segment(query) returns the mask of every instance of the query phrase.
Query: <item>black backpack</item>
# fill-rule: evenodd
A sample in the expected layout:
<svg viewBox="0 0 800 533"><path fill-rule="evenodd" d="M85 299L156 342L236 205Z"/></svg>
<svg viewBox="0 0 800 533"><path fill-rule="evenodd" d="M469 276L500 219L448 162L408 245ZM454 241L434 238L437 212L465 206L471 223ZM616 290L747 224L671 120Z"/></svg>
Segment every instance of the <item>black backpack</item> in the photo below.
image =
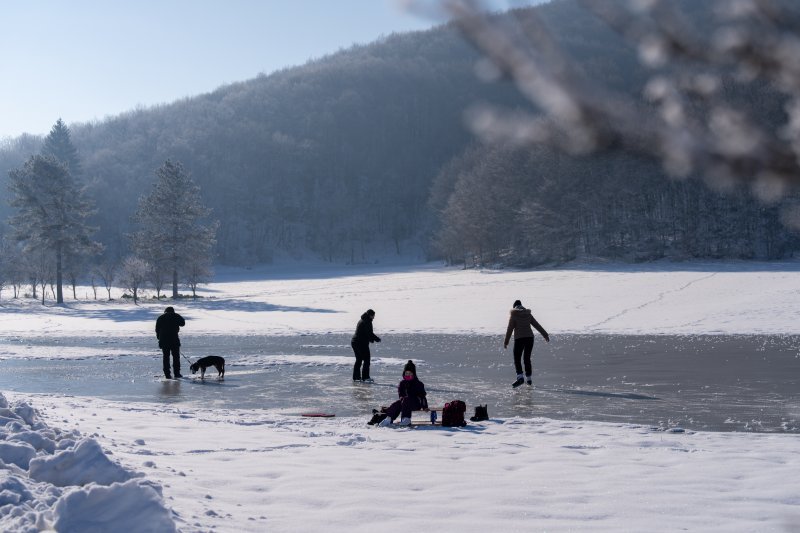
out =
<svg viewBox="0 0 800 533"><path fill-rule="evenodd" d="M447 427L461 427L467 425L464 417L466 410L466 404L460 400L453 400L453 401L446 403L442 411L442 418L441 425Z"/></svg>

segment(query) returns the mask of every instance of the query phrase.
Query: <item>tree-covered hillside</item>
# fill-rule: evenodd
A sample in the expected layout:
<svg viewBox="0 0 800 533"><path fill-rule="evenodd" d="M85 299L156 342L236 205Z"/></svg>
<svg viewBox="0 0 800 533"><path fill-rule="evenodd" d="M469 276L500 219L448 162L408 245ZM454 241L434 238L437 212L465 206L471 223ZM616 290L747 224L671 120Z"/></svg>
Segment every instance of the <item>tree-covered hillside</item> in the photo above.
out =
<svg viewBox="0 0 800 533"><path fill-rule="evenodd" d="M474 68L480 55L449 25L427 31L391 36L367 46L357 46L304 65L223 87L211 93L152 108L136 110L92 124L71 124L72 137L80 155L80 177L98 210L92 221L108 256L120 257L128 253L133 214L142 195L152 187L154 171L168 160L180 162L191 175L218 223L217 262L242 265L271 261L276 253L316 256L336 262L365 262L387 252L522 264L569 259L583 254L630 259L669 257L781 257L797 249L797 240L780 224L777 208L764 208L745 195L723 196L696 182L669 182L658 168L618 153L573 160L546 150L515 150L477 145L465 124L465 111L482 101L528 112L535 112L509 81L482 82ZM561 0L535 8L568 55L576 60L589 79L632 95L641 92L644 79L635 51L571 0ZM0 151L0 181L42 147L40 140L27 136L9 141ZM775 103L758 92L744 95L748 105L771 106ZM503 15L525 25L529 9ZM767 235L774 246L757 242ZM11 214L4 201L0 214Z"/></svg>

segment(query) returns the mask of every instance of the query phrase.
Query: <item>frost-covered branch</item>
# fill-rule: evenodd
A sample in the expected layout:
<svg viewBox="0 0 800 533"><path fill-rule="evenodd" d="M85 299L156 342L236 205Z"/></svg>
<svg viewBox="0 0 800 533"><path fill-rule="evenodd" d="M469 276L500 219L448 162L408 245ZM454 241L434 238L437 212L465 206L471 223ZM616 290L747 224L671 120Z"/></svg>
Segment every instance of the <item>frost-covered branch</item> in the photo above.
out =
<svg viewBox="0 0 800 533"><path fill-rule="evenodd" d="M720 2L701 2L645 0L561 0L578 6L599 19L635 50L645 77L642 93L633 95L586 77L578 60L568 55L537 9L514 10L508 15L487 14L484 4L476 0L442 0L458 28L484 55L476 71L487 80L510 79L536 110L529 112L483 104L473 106L468 116L473 131L486 141L516 144L546 144L576 155L616 148L658 159L668 174L679 179L698 175L716 188L727 188L747 182L758 199L770 203L785 198L800 182L800 13L797 6L781 0L728 0ZM789 213L784 219L791 225L800 218Z"/></svg>

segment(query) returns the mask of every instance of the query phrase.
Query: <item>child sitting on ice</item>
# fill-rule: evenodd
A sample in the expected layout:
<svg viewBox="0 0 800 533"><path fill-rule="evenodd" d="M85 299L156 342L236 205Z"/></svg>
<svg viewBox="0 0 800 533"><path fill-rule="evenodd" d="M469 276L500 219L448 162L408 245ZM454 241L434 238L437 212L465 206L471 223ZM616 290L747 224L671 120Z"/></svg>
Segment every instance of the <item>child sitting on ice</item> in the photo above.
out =
<svg viewBox="0 0 800 533"><path fill-rule="evenodd" d="M415 410L427 410L428 406L424 384L418 378L416 374L416 368L413 361L409 360L404 367L403 377L398 386L398 393L399 399L387 407L381 408L381 412L387 416L377 425L383 426L387 426L393 423L395 418L399 415L401 416L400 426L408 426L411 422L411 413Z"/></svg>

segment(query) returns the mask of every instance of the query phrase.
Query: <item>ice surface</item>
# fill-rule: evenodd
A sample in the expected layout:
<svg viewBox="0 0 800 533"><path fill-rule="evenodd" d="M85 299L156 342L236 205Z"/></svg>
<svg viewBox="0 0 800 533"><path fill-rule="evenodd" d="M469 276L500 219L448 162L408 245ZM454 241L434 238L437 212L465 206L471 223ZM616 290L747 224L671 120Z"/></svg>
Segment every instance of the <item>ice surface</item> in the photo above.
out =
<svg viewBox="0 0 800 533"><path fill-rule="evenodd" d="M285 337L193 337L183 342L193 357L227 352L226 378L220 382L212 368L203 383L199 379L174 381L160 379L161 356L132 356L74 361L9 359L0 375L0 389L91 396L120 401L137 401L220 408L250 408L287 413L311 411L335 412L339 416L359 416L393 401L404 363L413 358L427 387L431 405L462 398L469 405L488 404L491 416L547 417L576 420L621 421L667 428L677 426L695 430L738 431L800 431L800 389L796 370L800 336L682 336L554 335L551 344L537 339L534 350L534 387L510 388L515 376L510 349L502 350L502 338L487 336L386 334L382 343L373 346L372 374L376 384L353 384L351 378L353 358L345 336L332 334Z"/></svg>

